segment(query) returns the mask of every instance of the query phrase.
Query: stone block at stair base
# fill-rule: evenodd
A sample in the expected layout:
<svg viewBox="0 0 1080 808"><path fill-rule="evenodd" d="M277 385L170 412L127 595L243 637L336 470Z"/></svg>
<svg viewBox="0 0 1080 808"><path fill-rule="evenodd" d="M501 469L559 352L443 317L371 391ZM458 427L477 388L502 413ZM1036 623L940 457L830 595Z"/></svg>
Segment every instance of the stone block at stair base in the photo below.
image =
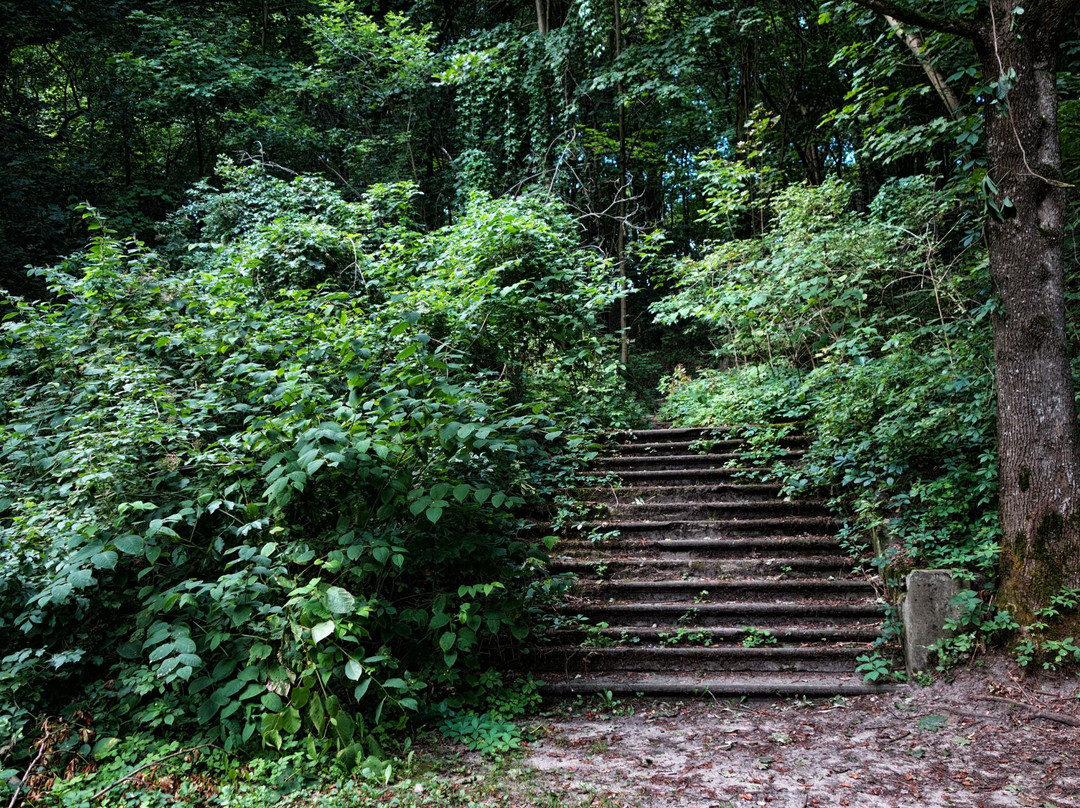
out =
<svg viewBox="0 0 1080 808"><path fill-rule="evenodd" d="M951 601L964 587L963 582L955 579L949 570L913 570L906 577L906 594L901 607L906 665L909 673L928 670L930 659L928 647L953 634L945 628L945 622L959 618L959 607L951 605Z"/></svg>

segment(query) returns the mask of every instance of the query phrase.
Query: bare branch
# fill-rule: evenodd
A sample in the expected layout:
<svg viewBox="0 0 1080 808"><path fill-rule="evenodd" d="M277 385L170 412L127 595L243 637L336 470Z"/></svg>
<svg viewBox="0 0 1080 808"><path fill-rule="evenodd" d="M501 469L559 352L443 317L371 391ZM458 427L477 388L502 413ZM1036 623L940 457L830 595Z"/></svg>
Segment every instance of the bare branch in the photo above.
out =
<svg viewBox="0 0 1080 808"><path fill-rule="evenodd" d="M973 22L951 16L918 10L892 0L854 0L857 4L886 16L892 17L906 24L972 39L977 36L977 29Z"/></svg>

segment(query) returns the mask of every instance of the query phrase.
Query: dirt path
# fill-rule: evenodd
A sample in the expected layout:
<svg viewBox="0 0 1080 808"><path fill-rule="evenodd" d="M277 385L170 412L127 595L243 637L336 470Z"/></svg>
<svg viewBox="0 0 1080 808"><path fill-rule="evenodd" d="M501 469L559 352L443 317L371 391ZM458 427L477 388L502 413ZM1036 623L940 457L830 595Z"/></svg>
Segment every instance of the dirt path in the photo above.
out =
<svg viewBox="0 0 1080 808"><path fill-rule="evenodd" d="M526 806L631 806L635 808L769 806L800 808L807 806L1010 806L1080 808L1080 681L1074 676L1048 675L1020 680L1006 661L957 673L953 681L909 688L892 694L813 703L797 701L747 703L627 701L589 709L588 701L565 717L549 716L536 727L540 735L522 758L494 766L470 757L468 767L508 804ZM1074 722L1078 727L1035 715L1040 711ZM1002 699L1024 702L1029 708Z"/></svg>

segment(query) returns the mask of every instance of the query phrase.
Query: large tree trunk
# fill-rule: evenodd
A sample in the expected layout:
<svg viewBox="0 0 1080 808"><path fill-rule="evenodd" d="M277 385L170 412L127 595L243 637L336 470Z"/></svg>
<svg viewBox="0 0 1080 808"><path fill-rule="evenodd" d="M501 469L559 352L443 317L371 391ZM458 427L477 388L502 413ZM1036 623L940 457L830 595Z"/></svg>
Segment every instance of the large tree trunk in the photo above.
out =
<svg viewBox="0 0 1080 808"><path fill-rule="evenodd" d="M1061 179L1060 143L1057 122L1056 67L1057 41L1053 29L1029 26L1017 31L1012 11L1018 0L991 0L994 12L974 37L987 78L1016 72L1003 103L989 103L986 118L987 145L1000 215L990 215L987 228L991 273L1000 308L994 318L994 355L997 405L1001 520L1004 533L1001 561L1000 600L1023 625L1064 586L1080 587L1080 441L1065 327L1063 240L1066 211L1065 186Z"/></svg>

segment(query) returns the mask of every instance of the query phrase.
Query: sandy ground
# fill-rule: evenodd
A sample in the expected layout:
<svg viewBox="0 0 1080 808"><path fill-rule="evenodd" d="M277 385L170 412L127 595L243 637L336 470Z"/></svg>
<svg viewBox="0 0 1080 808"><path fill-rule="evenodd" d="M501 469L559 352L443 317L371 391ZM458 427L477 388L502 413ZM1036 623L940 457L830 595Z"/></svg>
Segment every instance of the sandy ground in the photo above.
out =
<svg viewBox="0 0 1080 808"><path fill-rule="evenodd" d="M504 801L520 806L632 806L636 808L758 806L801 808L808 806L1026 806L1080 808L1080 678L1051 674L1021 678L1013 665L998 661L954 673L951 681L938 681L928 687L913 685L889 694L830 701L749 702L741 704L719 701L664 702L639 700L597 706L597 701L568 706L541 719L523 757L499 764L484 763L477 755L465 758L473 777L485 778Z"/></svg>

